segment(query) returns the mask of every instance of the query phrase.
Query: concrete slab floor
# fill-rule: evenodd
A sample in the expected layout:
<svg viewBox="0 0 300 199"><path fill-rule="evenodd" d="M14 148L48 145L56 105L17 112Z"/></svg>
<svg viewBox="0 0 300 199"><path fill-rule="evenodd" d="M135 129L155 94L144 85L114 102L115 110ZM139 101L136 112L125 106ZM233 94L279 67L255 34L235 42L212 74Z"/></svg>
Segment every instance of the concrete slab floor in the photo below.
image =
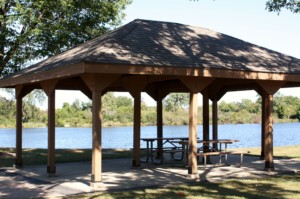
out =
<svg viewBox="0 0 300 199"><path fill-rule="evenodd" d="M15 168L0 168L0 197L15 198L46 197L61 197L74 194L94 192L95 191L90 185L91 162L76 162L74 163L65 163L56 165L57 171L55 177L48 177L46 170L46 165L32 166L25 166L19 169ZM187 177L187 168L185 162L167 161L162 165L154 165L151 163L142 164L142 168L131 168L132 159L112 159L110 160L103 160L103 172L102 183L97 187L97 191L123 190L179 184L187 182L196 181ZM231 156L230 160L231 166L212 164L207 165L206 170L203 170L203 165L199 165L200 184L202 180L213 182L233 178L242 178L263 177L281 172L299 172L300 168L300 159L278 159L274 161L275 165L275 172L270 172L264 171L264 161L252 156L245 156L243 166L239 167L239 156ZM215 156L211 162L218 162Z"/></svg>

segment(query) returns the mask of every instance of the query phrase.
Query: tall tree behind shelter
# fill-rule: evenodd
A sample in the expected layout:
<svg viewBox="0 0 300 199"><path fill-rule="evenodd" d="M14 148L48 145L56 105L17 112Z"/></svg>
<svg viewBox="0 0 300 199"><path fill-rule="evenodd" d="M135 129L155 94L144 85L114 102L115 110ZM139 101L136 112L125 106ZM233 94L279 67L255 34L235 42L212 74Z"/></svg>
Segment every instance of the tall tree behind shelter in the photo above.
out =
<svg viewBox="0 0 300 199"><path fill-rule="evenodd" d="M124 16L124 10L131 0L90 0L86 1L78 0L24 0L0 0L0 77L17 71L37 60L43 59L68 49L104 33L120 24L121 20Z"/></svg>
<svg viewBox="0 0 300 199"><path fill-rule="evenodd" d="M286 9L294 13L300 13L300 1L298 0L268 0L266 3L266 9L271 12L275 12L280 13L280 12L282 9Z"/></svg>

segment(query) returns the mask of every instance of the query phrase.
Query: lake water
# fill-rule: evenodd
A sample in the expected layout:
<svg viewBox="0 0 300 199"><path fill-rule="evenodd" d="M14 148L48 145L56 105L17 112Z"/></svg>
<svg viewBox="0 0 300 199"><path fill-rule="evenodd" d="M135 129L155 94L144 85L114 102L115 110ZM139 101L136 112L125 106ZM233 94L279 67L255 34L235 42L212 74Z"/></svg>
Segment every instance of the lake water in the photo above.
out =
<svg viewBox="0 0 300 199"><path fill-rule="evenodd" d="M247 147L256 147L261 145L261 124L238 124L236 125L219 125L219 139L237 139L241 142L235 143L230 147L240 148ZM92 145L91 140L91 128L56 128L56 148L91 148ZM111 127L109 128L103 128L102 141L103 148L133 148L133 127ZM274 124L274 146L300 145L300 123L282 123L280 124ZM47 148L47 128L27 128L23 130L23 148ZM10 129L0 129L0 147L15 147L15 128ZM164 137L188 137L188 126L164 126ZM142 127L141 132L141 137L144 138L156 137L156 126L148 126L146 127ZM198 125L198 137L202 140L202 126ZM141 142L141 147L145 147L145 143Z"/></svg>

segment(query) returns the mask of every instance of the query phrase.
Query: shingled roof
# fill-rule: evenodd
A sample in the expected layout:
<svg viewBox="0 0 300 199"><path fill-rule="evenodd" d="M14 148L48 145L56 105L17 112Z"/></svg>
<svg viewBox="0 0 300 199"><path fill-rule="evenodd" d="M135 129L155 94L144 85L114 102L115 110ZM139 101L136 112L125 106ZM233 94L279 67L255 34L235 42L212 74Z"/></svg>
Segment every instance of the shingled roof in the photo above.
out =
<svg viewBox="0 0 300 199"><path fill-rule="evenodd" d="M144 20L137 19L113 31L86 42L62 53L42 61L6 78L14 78L25 75L35 74L81 63L104 63L123 65L171 67L187 68L187 67L203 69L220 69L240 71L246 71L265 72L291 74L300 73L300 59L296 58L255 45L230 36L207 29L174 23Z"/></svg>

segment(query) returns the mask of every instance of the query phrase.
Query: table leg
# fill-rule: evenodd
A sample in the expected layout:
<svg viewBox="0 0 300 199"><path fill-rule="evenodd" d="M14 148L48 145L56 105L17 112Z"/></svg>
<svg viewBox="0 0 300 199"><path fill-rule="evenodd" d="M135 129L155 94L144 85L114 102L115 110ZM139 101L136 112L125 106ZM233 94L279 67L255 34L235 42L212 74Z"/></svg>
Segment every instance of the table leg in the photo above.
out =
<svg viewBox="0 0 300 199"><path fill-rule="evenodd" d="M226 166L230 166L228 163L228 155L229 154L225 153L225 164Z"/></svg>
<svg viewBox="0 0 300 199"><path fill-rule="evenodd" d="M154 164L153 157L153 140L149 142L151 142L150 146L151 144L151 154L150 155L152 156L150 156L152 164L153 162Z"/></svg>
<svg viewBox="0 0 300 199"><path fill-rule="evenodd" d="M149 149L149 141L146 141L147 148L146 159L147 160L140 160L141 162L146 163L149 161L150 152Z"/></svg>

